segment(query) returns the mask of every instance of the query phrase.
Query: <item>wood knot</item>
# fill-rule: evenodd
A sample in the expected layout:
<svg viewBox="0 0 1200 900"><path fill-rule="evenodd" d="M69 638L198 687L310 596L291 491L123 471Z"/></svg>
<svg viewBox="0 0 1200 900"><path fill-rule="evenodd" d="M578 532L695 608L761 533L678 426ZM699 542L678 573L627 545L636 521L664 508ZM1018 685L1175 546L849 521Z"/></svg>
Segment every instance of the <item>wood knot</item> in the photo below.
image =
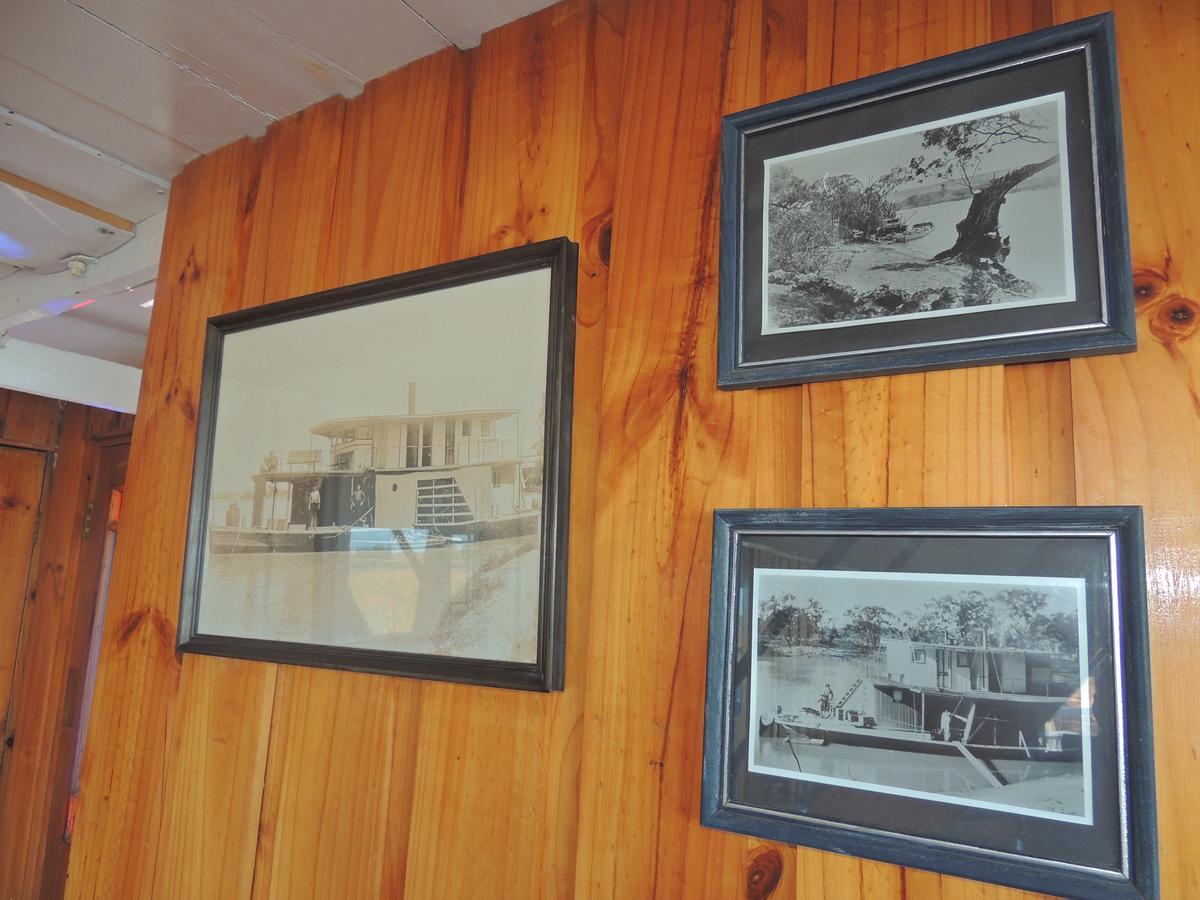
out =
<svg viewBox="0 0 1200 900"><path fill-rule="evenodd" d="M606 211L591 218L584 224L582 238L583 263L586 271L590 277L595 277L610 267L612 220L611 211Z"/></svg>
<svg viewBox="0 0 1200 900"><path fill-rule="evenodd" d="M259 188L259 176L256 174L248 189L243 207L243 214L248 216L253 212L256 206Z"/></svg>
<svg viewBox="0 0 1200 900"><path fill-rule="evenodd" d="M147 610L143 609L133 611L124 618L117 627L116 636L116 646L120 647L127 643L139 629L146 616Z"/></svg>
<svg viewBox="0 0 1200 900"><path fill-rule="evenodd" d="M750 900L765 900L774 893L780 882L783 871L783 859L778 850L773 847L764 847L750 859L746 877L746 897Z"/></svg>
<svg viewBox="0 0 1200 900"><path fill-rule="evenodd" d="M1135 270L1133 274L1133 288L1135 299L1138 304L1147 303L1162 295L1167 286L1167 279L1163 272L1156 270L1142 267Z"/></svg>
<svg viewBox="0 0 1200 900"><path fill-rule="evenodd" d="M163 613L155 609L141 608L130 612L117 624L115 644L118 648L124 646L145 626L151 628L157 641L168 655L173 655L176 635L174 626Z"/></svg>
<svg viewBox="0 0 1200 900"><path fill-rule="evenodd" d="M1193 300L1177 294L1169 294L1160 300L1152 309L1149 318L1149 326L1153 335L1162 342L1180 342L1190 339L1200 327L1200 304Z"/></svg>
<svg viewBox="0 0 1200 900"><path fill-rule="evenodd" d="M199 281L201 277L201 270L193 247L190 251L177 278L178 284L182 287L186 287L189 280L194 283Z"/></svg>

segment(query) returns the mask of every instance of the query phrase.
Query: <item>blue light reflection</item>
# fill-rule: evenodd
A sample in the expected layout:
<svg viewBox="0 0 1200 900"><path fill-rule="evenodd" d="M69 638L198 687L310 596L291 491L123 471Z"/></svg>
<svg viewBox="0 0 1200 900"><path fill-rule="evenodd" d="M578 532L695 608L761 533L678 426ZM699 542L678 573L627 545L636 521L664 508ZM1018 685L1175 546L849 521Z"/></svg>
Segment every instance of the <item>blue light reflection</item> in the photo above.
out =
<svg viewBox="0 0 1200 900"><path fill-rule="evenodd" d="M20 260L29 257L32 251L20 242L6 234L4 231L0 230L0 257L8 259Z"/></svg>

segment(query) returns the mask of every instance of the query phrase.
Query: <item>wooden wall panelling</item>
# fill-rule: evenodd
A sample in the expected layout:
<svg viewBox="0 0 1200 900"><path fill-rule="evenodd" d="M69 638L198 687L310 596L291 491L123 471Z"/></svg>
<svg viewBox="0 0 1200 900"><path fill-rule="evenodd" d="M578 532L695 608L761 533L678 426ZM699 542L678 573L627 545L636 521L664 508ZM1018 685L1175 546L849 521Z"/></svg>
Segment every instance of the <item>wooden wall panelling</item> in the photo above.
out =
<svg viewBox="0 0 1200 900"><path fill-rule="evenodd" d="M716 124L731 58L746 61L731 48L735 14L725 3L633 4L626 25L622 105L601 411L592 620L589 645L576 893L595 897L736 895L745 889L748 840L698 827L700 754L712 505L734 505L749 492L745 482L750 396L714 392L718 191Z"/></svg>
<svg viewBox="0 0 1200 900"><path fill-rule="evenodd" d="M1200 752L1200 712L1191 695L1200 644L1200 479L1195 462L1200 454L1200 346L1195 342L1200 315L1200 236L1195 229L1195 200L1200 190L1195 154L1200 138L1193 84L1200 38L1200 6L1194 2L1147 4L1130 1L1117 4L1116 20L1135 287L1138 304L1139 349L1136 354L1071 361L1076 485L1080 503L1135 503L1145 507L1160 860L1164 897L1200 897L1200 856L1193 852L1200 792L1196 771ZM1085 1L1057 3L1056 18L1063 20L1099 12L1102 7Z"/></svg>
<svg viewBox="0 0 1200 900"><path fill-rule="evenodd" d="M10 701L24 620L27 615L37 556L35 541L38 519L40 514L47 467L45 454L22 448L0 446L0 727L0 741L12 732ZM5 749L0 751L0 760L9 755Z"/></svg>
<svg viewBox="0 0 1200 900"><path fill-rule="evenodd" d="M92 407L87 407L88 419L86 429L89 439L119 441L128 439L132 433L134 418L132 414L113 411Z"/></svg>
<svg viewBox="0 0 1200 900"><path fill-rule="evenodd" d="M180 298L178 314L169 324L177 341L199 349L207 316L323 287L322 283L344 102L336 98L276 125L263 145L238 144L217 154L222 165L216 172L187 171L196 181L177 184L172 196L194 183L218 182L217 197L199 197L200 210L190 223L193 231L164 249L162 269L198 287ZM132 858L120 884L143 895L187 896L213 890L220 896L248 895L254 874L256 841L275 687L276 666L188 655L172 706L163 744L170 761L162 773L162 807L149 824L162 851ZM181 362L165 402L183 396L189 405L184 422L161 423L159 430L186 428L187 465L194 436L194 400L200 377L199 354ZM165 564L161 637L174 636L182 558L182 535L178 554ZM184 476L169 501L181 523L186 514L189 482ZM201 261L194 242L201 238L214 258ZM130 477L131 507L139 496L137 474ZM213 820L224 823L220 830L204 827Z"/></svg>
<svg viewBox="0 0 1200 900"><path fill-rule="evenodd" d="M1005 429L1004 370L989 368L759 392L753 400L755 504L878 505L902 503L1006 503L1008 461ZM919 55L901 39L901 27L907 25L910 40L914 32L895 4L845 4L812 6L806 21L794 6L757 10L739 6L731 43L730 101L726 108L741 108L834 81L847 80L895 65L903 53L924 58L928 36L923 29ZM904 874L897 868L800 850L796 854L798 895L810 896L856 884L865 897L902 891ZM939 13L931 56L987 39L987 9L981 6ZM741 35L754 30L761 14L766 60L758 66ZM731 466L720 466L719 506L738 493ZM925 887L941 890L940 878L924 876ZM622 329L614 296L613 335ZM769 854L750 847L752 859L770 859ZM762 97L752 92L757 78L763 78ZM717 895L720 878L705 886ZM640 483L643 494L654 495L654 488ZM625 258L618 240L617 265ZM656 859L658 872L671 860ZM786 890L789 866L780 876ZM598 538L598 555L603 554L603 537ZM618 235L626 220L618 215ZM796 39L807 44L797 53ZM801 452L787 451L794 441Z"/></svg>
<svg viewBox="0 0 1200 900"><path fill-rule="evenodd" d="M50 450L57 448L59 431L61 424L63 404L58 400L0 388L0 443L37 449Z"/></svg>
<svg viewBox="0 0 1200 900"><path fill-rule="evenodd" d="M257 897L400 896L404 889L411 811L412 775L420 684L402 679L281 666L276 694L253 893ZM337 167L336 189L330 184L312 196L329 222L329 259L315 287L326 288L445 261L454 255L450 242L458 215L467 94L465 59L449 50L370 84L365 93L347 106L339 153L330 154L331 135L308 150L315 158L333 154ZM296 181L279 174L275 190L296 190Z"/></svg>
<svg viewBox="0 0 1200 900"><path fill-rule="evenodd" d="M47 468L44 454L23 450L0 449L0 478L7 507L11 498L28 512L27 533L5 527L0 534L0 558L0 584L6 593L13 587L19 600L25 600L23 622L0 622L0 645L21 635L19 651L12 657L0 646L0 707L10 714L3 733L14 735L13 748L4 750L0 777L0 882L9 896L37 896L41 885L50 795L68 664L69 636L73 623L83 510L90 491L90 462L95 450L84 437L85 409L71 404L65 416L61 453L49 479L45 508L41 509L43 473ZM36 548L32 547L33 520L40 512L44 525ZM15 457L27 474L18 480L5 464ZM11 607L0 599L0 613ZM15 688L10 705L9 686Z"/></svg>
<svg viewBox="0 0 1200 900"><path fill-rule="evenodd" d="M0 391L0 419L8 418L1 443L16 436L22 449L0 446L0 499L9 522L0 527L0 588L13 593L11 601L0 598L0 707L7 716L3 731L15 740L0 766L0 883L11 897L54 895L65 876L66 847L62 839L65 824L67 781L74 744L80 658L87 640L78 633L89 626L104 529L85 543L83 525L88 500L95 500L93 478L99 455L97 424L103 422L102 436L114 441L132 425L132 417L9 391ZM32 543L35 518L41 523L37 543ZM22 614L19 623L5 617L5 613ZM21 521L9 518L17 510Z"/></svg>
<svg viewBox="0 0 1200 900"><path fill-rule="evenodd" d="M588 2L567 2L488 33L473 59L470 135L458 256L467 256L565 234L582 243L576 393L582 399L575 418L572 445L574 472L594 468L596 381L599 369L614 131L611 120L619 78L621 6L611 3L599 11ZM573 884L585 667L582 663L588 617L591 485L585 478L572 485L566 690L549 696L429 682L422 685L412 832L409 846L408 896L465 896L482 889L500 896L555 897L568 895Z"/></svg>
<svg viewBox="0 0 1200 900"><path fill-rule="evenodd" d="M81 727L85 727L86 684L101 585L107 585L105 565L112 562L106 555L109 537L120 516L120 501L113 508L113 489L124 484L129 456L129 432L122 438L116 435L102 438L89 434L89 443L97 444L86 480L90 482L90 495L79 491L75 497L95 505L76 508L74 517L77 527L72 536L75 541L82 541L82 547L72 548L76 556L75 583L70 610L61 611L56 618L47 617L59 632L55 637L68 645L64 652L37 654L37 658L61 672L50 696L44 694L31 700L36 707L60 711L56 719L47 716L46 727L55 729L48 769L53 773L44 785L48 793L43 821L46 844L42 862L41 897L61 898L65 891L70 845L64 838L64 820L73 813L78 774L74 768ZM126 423L131 431L134 418L130 414ZM43 563L43 572L52 568ZM93 515L88 526L89 509Z"/></svg>
<svg viewBox="0 0 1200 900"><path fill-rule="evenodd" d="M1144 286L1142 350L1133 357L922 374L727 395L713 389L719 114L1098 10L1070 0L926 1L647 0L633 4L571 1L488 35L478 52L442 54L374 83L346 107L339 100L273 129L263 145L239 144L189 166L174 189L164 265L131 467L127 528L140 537L118 556L69 893L73 896L193 895L218 889L226 897L352 894L568 896L1012 897L1005 889L700 829L698 807L712 508L716 506L1049 503L1148 503L1162 819L1168 892L1200 893L1200 863L1185 851L1198 723L1184 694L1196 640L1196 477L1188 463L1200 438L1191 361L1197 280L1187 267L1191 121L1179 86L1198 43L1194 8L1119 3L1134 240ZM551 697L188 657L181 678L171 647L177 599L202 323L209 313L563 233L582 245L567 692Z"/></svg>
<svg viewBox="0 0 1200 900"><path fill-rule="evenodd" d="M154 896L246 896L257 877L257 842L279 666L190 655L183 657L177 719L170 733L173 761L167 772L161 843L165 849L155 865ZM245 273L225 291L223 310L251 306L323 288L324 265L329 253L329 226L345 102L335 97L274 125L261 145L258 170L250 175L253 219L241 223L248 250L233 274ZM200 874L215 864L220 859L219 877L210 885ZM211 820L224 823L221 829L204 828ZM205 840L192 837L199 830Z"/></svg>
<svg viewBox="0 0 1200 900"><path fill-rule="evenodd" d="M1004 387L1006 435L1009 452L1009 501L1016 505L1049 505L1072 504L1075 500L1075 475L1072 420L1073 414L1070 364L1064 362L1006 366Z"/></svg>
<svg viewBox="0 0 1200 900"><path fill-rule="evenodd" d="M114 566L84 768L80 807L67 887L68 897L151 897L160 842L167 769L175 762L174 731L180 668L174 646L193 445L204 319L228 305L228 297L240 290L240 261L246 254L241 229L253 210L253 186L260 151L250 142L240 142L192 163L174 182L158 285L132 447L122 529L130 538L119 547ZM193 824L192 837L210 852L219 849L219 833ZM234 862L215 853L202 872L238 871ZM217 789L233 772L214 773L209 789ZM239 690L222 700L235 706L242 695ZM247 664L246 680L261 677ZM198 769L190 774L202 783L206 773ZM206 883L198 877L194 890Z"/></svg>

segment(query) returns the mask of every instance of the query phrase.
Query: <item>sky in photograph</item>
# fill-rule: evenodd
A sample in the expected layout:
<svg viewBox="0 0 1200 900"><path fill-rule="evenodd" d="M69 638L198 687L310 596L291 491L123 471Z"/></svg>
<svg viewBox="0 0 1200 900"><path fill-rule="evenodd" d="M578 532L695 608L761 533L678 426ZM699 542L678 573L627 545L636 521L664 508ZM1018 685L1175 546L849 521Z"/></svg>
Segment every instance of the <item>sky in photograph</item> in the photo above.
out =
<svg viewBox="0 0 1200 900"><path fill-rule="evenodd" d="M1084 585L1084 579L1063 578L846 572L800 570L757 569L756 606L773 595L793 594L802 605L811 597L818 600L835 619L843 618L847 610L857 606L878 605L901 617L907 613L920 614L929 600L962 590L978 590L988 595L1010 588L1032 588L1047 594L1046 615L1058 612L1077 612Z"/></svg>
<svg viewBox="0 0 1200 900"><path fill-rule="evenodd" d="M982 117L977 113L936 122L922 124L912 128L864 138L767 161L768 182L772 166L785 166L796 175L808 181L815 181L825 176L852 175L867 183L885 174L895 166L906 166L913 157L930 152L921 150L922 133L932 127ZM1019 142L1006 145L986 157L980 170L984 172L1010 168L1046 159L1057 150L1059 120L1057 107L1062 98L1060 94L1028 105L1016 104L995 109L1020 109L1025 117L1045 127L1036 134L1049 144ZM930 178L927 183L936 184L938 179ZM985 110L983 114L992 114L994 110Z"/></svg>
<svg viewBox="0 0 1200 900"><path fill-rule="evenodd" d="M252 490L251 478L268 452L329 448L328 438L312 435L309 429L334 417L406 414L409 382L416 382L418 413L498 409L519 409L519 439L524 450L541 437L540 421L546 380L550 270L543 269L229 334L224 342L213 468L213 493ZM511 420L497 425L500 436L514 436Z"/></svg>

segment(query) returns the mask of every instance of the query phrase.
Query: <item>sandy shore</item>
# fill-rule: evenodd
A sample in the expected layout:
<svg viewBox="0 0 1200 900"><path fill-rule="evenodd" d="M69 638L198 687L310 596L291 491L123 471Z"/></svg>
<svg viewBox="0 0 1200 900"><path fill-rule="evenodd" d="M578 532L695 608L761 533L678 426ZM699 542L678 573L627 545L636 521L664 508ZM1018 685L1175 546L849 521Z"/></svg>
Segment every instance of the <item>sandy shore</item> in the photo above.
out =
<svg viewBox="0 0 1200 900"><path fill-rule="evenodd" d="M953 792L967 796L975 800L1030 807L1045 811L1070 815L1081 815L1080 801L1084 793L1083 777L1080 773L1037 778L1022 782L1012 783L1003 787L979 788Z"/></svg>

